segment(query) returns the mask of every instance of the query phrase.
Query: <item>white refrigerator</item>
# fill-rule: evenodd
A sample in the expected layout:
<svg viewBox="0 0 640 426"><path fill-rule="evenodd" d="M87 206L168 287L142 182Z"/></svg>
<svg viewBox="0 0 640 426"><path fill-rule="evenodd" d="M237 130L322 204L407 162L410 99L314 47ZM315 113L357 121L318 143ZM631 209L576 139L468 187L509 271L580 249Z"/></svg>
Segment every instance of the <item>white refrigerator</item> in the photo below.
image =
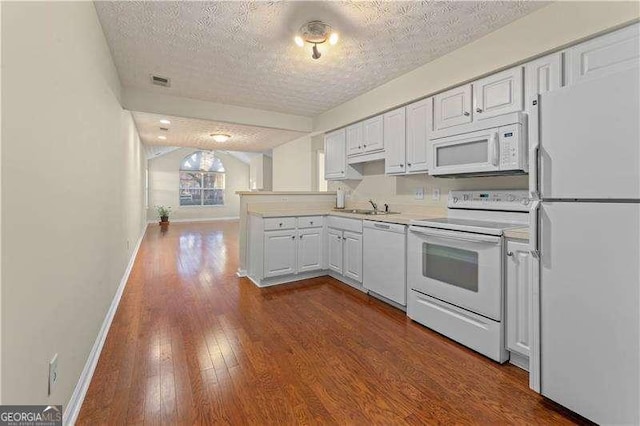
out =
<svg viewBox="0 0 640 426"><path fill-rule="evenodd" d="M540 373L538 386L544 396L599 424L640 424L640 75L638 67L541 94L532 104L533 110L530 118L531 168L531 188L540 201L532 221L532 247L538 258L538 283L534 285L539 294L539 326L537 333L539 351L536 355Z"/></svg>

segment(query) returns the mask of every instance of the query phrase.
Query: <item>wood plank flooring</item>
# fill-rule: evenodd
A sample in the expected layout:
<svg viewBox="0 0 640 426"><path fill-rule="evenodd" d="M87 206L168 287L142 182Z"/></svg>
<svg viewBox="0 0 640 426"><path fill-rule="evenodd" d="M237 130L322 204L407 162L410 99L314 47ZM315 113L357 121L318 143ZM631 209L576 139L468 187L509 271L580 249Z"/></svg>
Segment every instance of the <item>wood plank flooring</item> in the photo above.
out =
<svg viewBox="0 0 640 426"><path fill-rule="evenodd" d="M153 224L148 228L85 400L77 424L338 424L570 424L584 421L528 389L526 372L509 365L499 365L407 319L404 313L327 277L264 289L256 288L247 278L237 278L238 222L171 224L166 234Z"/></svg>

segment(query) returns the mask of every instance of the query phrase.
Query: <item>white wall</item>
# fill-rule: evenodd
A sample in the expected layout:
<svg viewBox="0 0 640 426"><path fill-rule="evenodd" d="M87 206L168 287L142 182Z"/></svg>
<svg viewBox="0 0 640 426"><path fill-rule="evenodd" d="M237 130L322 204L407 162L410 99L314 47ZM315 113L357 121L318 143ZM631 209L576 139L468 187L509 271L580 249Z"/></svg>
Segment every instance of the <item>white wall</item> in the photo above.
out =
<svg viewBox="0 0 640 426"><path fill-rule="evenodd" d="M639 18L640 14L640 2L619 2L615 1L583 2L562 1L553 3L491 33L471 43L332 109L314 118L314 131L326 131L337 128L461 83L578 40Z"/></svg>
<svg viewBox="0 0 640 426"><path fill-rule="evenodd" d="M274 148L272 156L273 162L273 191L308 191L312 190L314 178L314 156L312 152L312 138L309 136L305 136Z"/></svg>
<svg viewBox="0 0 640 426"><path fill-rule="evenodd" d="M199 220L221 218L239 217L239 209L240 203L239 196L234 192L249 190L249 165L239 160L233 156L217 150L215 154L222 162L226 170L225 206L210 206L206 207L192 206L179 207L179 170L182 160L188 155L197 150L192 148L183 148L148 161L149 175L149 207L147 214L148 220L157 220L156 205L170 206L172 210L170 220Z"/></svg>
<svg viewBox="0 0 640 426"><path fill-rule="evenodd" d="M6 404L67 404L85 363L145 222L142 206L142 180L144 168L139 141L130 114L122 109L119 102L120 84L93 5L88 2L46 3L2 2L2 216L2 402ZM47 396L48 361L58 352L58 383L51 396Z"/></svg>
<svg viewBox="0 0 640 426"><path fill-rule="evenodd" d="M271 191L273 187L272 180L272 159L270 156L263 154L256 154L251 157L249 165L250 173L250 190L256 190Z"/></svg>

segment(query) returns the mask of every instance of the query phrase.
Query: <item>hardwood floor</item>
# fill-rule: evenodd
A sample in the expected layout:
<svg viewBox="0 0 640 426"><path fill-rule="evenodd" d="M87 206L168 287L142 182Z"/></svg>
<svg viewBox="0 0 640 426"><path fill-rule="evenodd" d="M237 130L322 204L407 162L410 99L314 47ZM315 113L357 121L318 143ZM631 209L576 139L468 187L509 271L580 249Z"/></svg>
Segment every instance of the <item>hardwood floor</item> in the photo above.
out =
<svg viewBox="0 0 640 426"><path fill-rule="evenodd" d="M407 319L405 314L328 277L264 289L256 288L249 280L235 276L237 266L238 222L171 224L165 235L154 224L148 228L85 400L77 424L318 424L518 424L531 423L568 424L582 421L528 389L526 372L509 365L501 366Z"/></svg>

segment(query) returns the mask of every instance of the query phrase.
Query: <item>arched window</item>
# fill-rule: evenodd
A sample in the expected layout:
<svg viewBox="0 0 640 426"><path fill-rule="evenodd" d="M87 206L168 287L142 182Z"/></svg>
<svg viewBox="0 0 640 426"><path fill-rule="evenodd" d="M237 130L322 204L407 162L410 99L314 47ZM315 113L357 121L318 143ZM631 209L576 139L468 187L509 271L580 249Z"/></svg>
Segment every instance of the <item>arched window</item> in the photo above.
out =
<svg viewBox="0 0 640 426"><path fill-rule="evenodd" d="M182 159L180 167L180 187L179 189L181 206L201 206L224 205L225 173L224 167L220 159L215 157L213 151L196 151Z"/></svg>

